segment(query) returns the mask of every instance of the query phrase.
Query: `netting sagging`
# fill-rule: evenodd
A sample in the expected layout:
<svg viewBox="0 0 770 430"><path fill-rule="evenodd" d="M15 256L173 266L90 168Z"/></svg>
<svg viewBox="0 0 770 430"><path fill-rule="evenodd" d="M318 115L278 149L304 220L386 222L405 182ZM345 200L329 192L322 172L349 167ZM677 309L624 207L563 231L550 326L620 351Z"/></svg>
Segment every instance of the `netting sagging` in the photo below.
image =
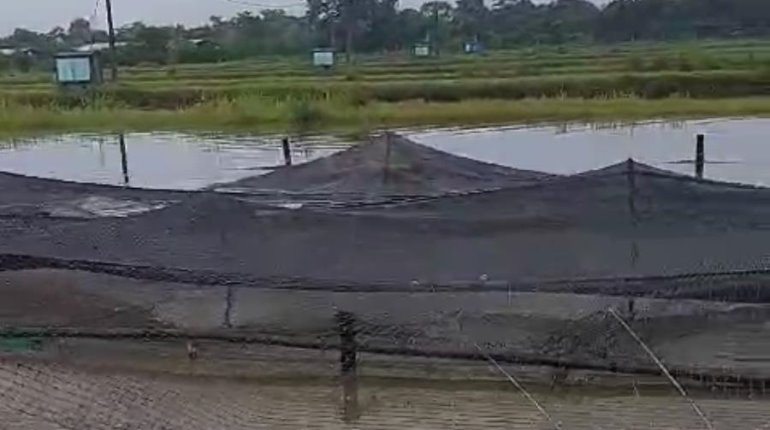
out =
<svg viewBox="0 0 770 430"><path fill-rule="evenodd" d="M360 428L395 428L405 414L426 428L448 428L453 421L467 427L487 424L541 428L549 423L532 405L505 391L506 377L488 366L492 358L534 389L549 411L573 428L649 428L662 409L671 408L666 426L692 428L699 423L687 406L671 400L669 383L634 334L663 361L672 374L698 394L716 390L718 398L703 399L713 420L739 428L761 422L768 382L768 274L766 267L770 195L766 189L695 180L630 161L586 174L514 183L496 182L510 173L495 170L494 189L452 187L430 189L417 200L383 198L365 205L284 209L253 195L206 192L132 196L135 200L166 201L168 206L121 217L74 217L55 212L9 212L1 220L0 324L5 328L0 347L9 354L0 366L6 388L0 414L65 430L80 421L94 428L289 428L300 426L330 429L339 424L339 374L356 370ZM551 385L612 387L612 395L562 399L551 391ZM451 381L446 385L407 389L386 378ZM195 377L257 378L259 385L213 384ZM68 200L120 192L100 190L61 192ZM36 207L47 204L58 192L25 198ZM462 166L462 174L442 171L430 177L479 176ZM420 183L420 170L404 173L405 183ZM112 383L124 384L126 394L105 388ZM492 386L455 385L458 379ZM409 399L419 412L393 399ZM11 204L22 197L3 191ZM280 179L301 167L274 174ZM761 400L752 403L737 400L748 396ZM366 171L382 174L381 164ZM308 394L300 400L289 398L299 392ZM409 145L394 144L394 154ZM362 151L384 149L373 144ZM306 192L300 176L297 190Z"/></svg>
<svg viewBox="0 0 770 430"><path fill-rule="evenodd" d="M335 199L363 199L380 200L389 198L434 196L445 194L474 192L530 183L554 177L545 173L511 168L460 157L413 142L397 134L388 132L333 155L303 164L281 168L266 175L250 177L220 186L221 190L233 189L248 193L270 192L294 194L299 196L326 195Z"/></svg>
<svg viewBox="0 0 770 430"><path fill-rule="evenodd" d="M768 353L765 326L770 308L766 304L666 298L557 293L476 288L459 291L399 290L351 291L307 289L272 289L249 285L201 285L133 279L111 275L68 270L38 269L4 272L0 278L4 291L22 293L7 296L0 308L0 324L34 337L45 334L123 339L184 339L188 336L323 350L341 349L339 313L351 315L355 342L363 351L399 356L445 359L479 360L479 348L508 362L601 371L656 373L657 369L620 324L606 310L617 309L635 331L673 367L685 371L700 367L706 373L726 367L756 377L768 372L762 360L752 360Z"/></svg>
<svg viewBox="0 0 770 430"><path fill-rule="evenodd" d="M66 295L47 308L23 307L5 299L0 307L0 324L17 328L4 332L0 365L0 417L13 429L130 428L291 428L335 428L352 418L358 428L402 428L404 418L425 428L470 427L493 420L489 427L549 428L546 419L510 386L503 375L488 365L488 354L519 380L566 428L585 429L615 425L636 429L654 425L692 428L701 425L686 401L675 396L651 359L607 310L614 309L664 362L716 422L744 427L766 421L767 366L759 358L767 355L767 305L637 298L629 308L629 298L532 292L478 291L450 292L358 292L266 289L246 286L175 284L64 270L37 269L2 273L3 285L21 285L27 295L17 299L28 304L31 296L50 297L51 288L66 288ZM351 392L337 380L352 358L357 379ZM9 354L9 339L36 341L31 345L16 344L17 352ZM93 303L93 308L84 310L80 303Z"/></svg>
<svg viewBox="0 0 770 430"><path fill-rule="evenodd" d="M460 196L437 197L423 202L365 209L335 210L281 209L233 196L214 193L197 193L170 207L126 219L98 219L86 222L63 222L47 219L3 230L2 252L60 258L105 261L131 265L178 268L244 274L266 278L289 278L359 284L398 283L443 284L484 279L502 282L534 281L637 276L662 276L760 270L766 268L770 195L766 189L703 181L661 172L631 161L599 171L522 186ZM3 220L14 225L20 220Z"/></svg>

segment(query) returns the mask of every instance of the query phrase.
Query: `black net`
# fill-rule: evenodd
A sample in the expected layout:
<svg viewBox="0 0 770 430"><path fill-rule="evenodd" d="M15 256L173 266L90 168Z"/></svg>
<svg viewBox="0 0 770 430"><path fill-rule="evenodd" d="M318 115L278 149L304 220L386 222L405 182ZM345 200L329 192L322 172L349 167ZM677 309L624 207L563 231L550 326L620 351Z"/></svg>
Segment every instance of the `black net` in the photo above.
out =
<svg viewBox="0 0 770 430"><path fill-rule="evenodd" d="M0 420L8 429L387 428L761 428L770 424L770 345L767 259L769 195L765 189L691 179L629 161L602 170L565 178L530 175L524 183L464 186L444 195L353 197L347 192L327 196L329 205L318 204L321 194L293 193L290 206L274 191L253 193L146 191L3 176L0 257ZM405 180L458 177L452 168L420 178L413 162L406 173L386 176ZM497 180L512 172L495 171Z"/></svg>

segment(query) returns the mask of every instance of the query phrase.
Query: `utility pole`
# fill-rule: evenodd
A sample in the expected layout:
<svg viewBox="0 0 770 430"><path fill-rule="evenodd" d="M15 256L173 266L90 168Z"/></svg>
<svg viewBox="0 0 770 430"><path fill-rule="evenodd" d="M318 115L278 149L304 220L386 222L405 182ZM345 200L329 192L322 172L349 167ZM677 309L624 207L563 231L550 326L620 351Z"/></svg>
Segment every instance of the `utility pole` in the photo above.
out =
<svg viewBox="0 0 770 430"><path fill-rule="evenodd" d="M117 55L116 48L116 41L114 25L112 6L112 0L106 0L107 17L108 25L109 41L111 58L112 78L113 81L117 81L118 77Z"/></svg>
<svg viewBox="0 0 770 430"><path fill-rule="evenodd" d="M355 0L345 0L343 12L343 20L345 28L345 36L346 38L345 43L346 61L349 65L351 62L353 46L353 38L354 26L357 12L356 7Z"/></svg>
<svg viewBox="0 0 770 430"><path fill-rule="evenodd" d="M433 36L432 40L433 44L433 55L438 56L440 55L439 40L439 15L438 4L434 2L433 7Z"/></svg>

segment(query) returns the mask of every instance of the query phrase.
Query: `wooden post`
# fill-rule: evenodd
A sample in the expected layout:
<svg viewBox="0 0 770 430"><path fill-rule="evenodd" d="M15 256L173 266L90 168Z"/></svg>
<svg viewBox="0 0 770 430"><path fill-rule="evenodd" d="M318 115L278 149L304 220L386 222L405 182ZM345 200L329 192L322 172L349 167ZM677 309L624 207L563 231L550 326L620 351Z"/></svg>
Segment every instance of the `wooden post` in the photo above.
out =
<svg viewBox="0 0 770 430"><path fill-rule="evenodd" d="M234 295L233 286L228 284L226 292L226 298L224 320L224 324L225 328L233 328L232 319L232 312Z"/></svg>
<svg viewBox="0 0 770 430"><path fill-rule="evenodd" d="M391 166L391 155L392 151L391 146L391 135L388 131L384 136L386 146L385 151L385 157L383 167L383 183L387 184L389 182Z"/></svg>
<svg viewBox="0 0 770 430"><path fill-rule="evenodd" d="M293 164L291 148L290 143L290 141L288 137L284 137L282 141L282 145L283 153L285 164L286 166L290 166Z"/></svg>
<svg viewBox="0 0 770 430"><path fill-rule="evenodd" d="M696 138L696 151L695 166L696 178L702 179L704 174L705 156L705 135L699 133Z"/></svg>
<svg viewBox="0 0 770 430"><path fill-rule="evenodd" d="M631 237L632 238L630 246L630 270L636 270L639 258L639 248L637 239L636 230L639 224L639 217L637 212L636 199L638 195L635 171L635 161L629 158L627 162L628 196L629 215L630 215L631 226L634 232Z"/></svg>
<svg viewBox="0 0 770 430"><path fill-rule="evenodd" d="M340 341L340 363L341 377L343 388L343 416L346 421L351 421L357 419L359 414L358 401L357 358L356 323L355 316L350 312L339 311L336 315L336 319Z"/></svg>
<svg viewBox="0 0 770 430"><path fill-rule="evenodd" d="M122 171L123 175L124 185L129 185L130 181L128 167L127 152L125 138L125 136L122 132L119 136L119 141L121 156Z"/></svg>

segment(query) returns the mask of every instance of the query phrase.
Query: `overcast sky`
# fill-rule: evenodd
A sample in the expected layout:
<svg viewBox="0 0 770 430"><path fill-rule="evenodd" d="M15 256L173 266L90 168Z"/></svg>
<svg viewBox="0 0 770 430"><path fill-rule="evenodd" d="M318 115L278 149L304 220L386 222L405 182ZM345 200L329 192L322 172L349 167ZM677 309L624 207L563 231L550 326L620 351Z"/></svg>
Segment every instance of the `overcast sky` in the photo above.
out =
<svg viewBox="0 0 770 430"><path fill-rule="evenodd" d="M186 25L204 23L210 15L231 16L241 11L248 10L257 11L264 8L290 6L286 9L293 14L303 13L304 0L112 0L116 19L116 26L140 20L155 24L182 23ZM9 34L14 28L21 27L41 31L47 31L57 25L65 27L73 18L80 17L91 18L95 27L104 27L104 0L0 0L0 34ZM420 4L424 0L401 0L402 7L413 7Z"/></svg>

